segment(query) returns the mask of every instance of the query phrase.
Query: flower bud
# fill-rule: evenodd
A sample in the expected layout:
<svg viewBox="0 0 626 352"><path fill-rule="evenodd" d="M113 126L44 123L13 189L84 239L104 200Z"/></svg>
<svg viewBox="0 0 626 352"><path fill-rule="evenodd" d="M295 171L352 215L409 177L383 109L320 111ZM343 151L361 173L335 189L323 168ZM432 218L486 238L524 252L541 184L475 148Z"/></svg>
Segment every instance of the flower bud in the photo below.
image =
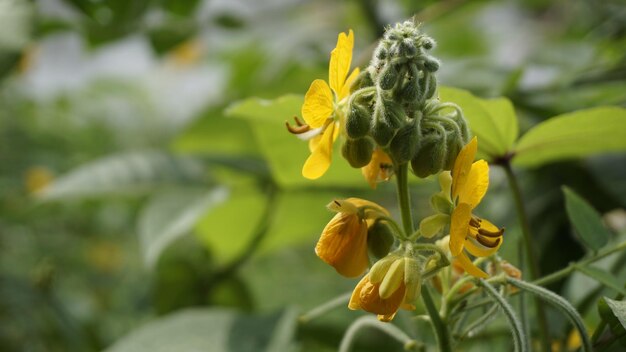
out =
<svg viewBox="0 0 626 352"><path fill-rule="evenodd" d="M391 141L389 148L390 155L394 161L401 164L410 161L414 157L420 137L414 123L413 124L409 124L403 127L399 130Z"/></svg>
<svg viewBox="0 0 626 352"><path fill-rule="evenodd" d="M446 170L451 170L453 166L457 156L463 146L464 145L462 141L457 141L461 137L457 136L454 138L448 138L448 149L446 155L446 160L445 158L443 169Z"/></svg>
<svg viewBox="0 0 626 352"><path fill-rule="evenodd" d="M372 140L368 138L360 138L356 139L347 139L342 147L342 154L344 158L348 161L351 166L355 168L359 168L363 167L367 165L371 159L374 147L374 144Z"/></svg>
<svg viewBox="0 0 626 352"><path fill-rule="evenodd" d="M405 258L404 281L406 288L406 292L404 302L405 303L413 305L415 301L419 296L421 289L421 266L419 261L415 258Z"/></svg>
<svg viewBox="0 0 626 352"><path fill-rule="evenodd" d="M350 110L346 119L346 123L345 128L348 137L355 139L363 137L368 133L371 127L371 121L372 117L369 111L363 106L355 103L351 106Z"/></svg>
<svg viewBox="0 0 626 352"><path fill-rule="evenodd" d="M385 257L389 252L394 242L394 238L393 233L389 225L384 222L380 221L376 221L373 225L368 228L368 232L367 243L369 251L373 256L379 259Z"/></svg>
<svg viewBox="0 0 626 352"><path fill-rule="evenodd" d="M377 144L384 147L388 145L396 133L398 129L402 126L404 118L404 113L399 105L391 101L383 101L381 102L377 102L374 112L374 124L372 127L371 134Z"/></svg>
<svg viewBox="0 0 626 352"><path fill-rule="evenodd" d="M422 178L435 174L442 170L444 159L446 156L446 147L445 143L441 143L437 137L437 139L433 138L423 143L411 161L411 167L415 175Z"/></svg>
<svg viewBox="0 0 626 352"><path fill-rule="evenodd" d="M437 85L437 83L435 75L429 72L425 73L424 77L421 81L421 87L420 87L425 93L423 99L431 99L435 96Z"/></svg>
<svg viewBox="0 0 626 352"><path fill-rule="evenodd" d="M401 88L397 91L397 95L400 100L404 102L411 103L416 103L411 105L413 106L419 104L421 99L420 94L421 93L419 81L419 72L416 65L411 65L409 71L410 73Z"/></svg>
<svg viewBox="0 0 626 352"><path fill-rule="evenodd" d="M395 65L387 64L383 69L379 77L379 87L384 90L389 90L395 86L400 76L398 69Z"/></svg>
<svg viewBox="0 0 626 352"><path fill-rule="evenodd" d="M360 72L356 79L353 82L350 88L350 92L353 92L365 87L369 87L374 85L372 75L369 69L363 70L365 71Z"/></svg>
<svg viewBox="0 0 626 352"><path fill-rule="evenodd" d="M385 299L389 298L403 283L405 266L405 258L400 258L392 263L389 268L379 287L379 292L380 298Z"/></svg>
<svg viewBox="0 0 626 352"><path fill-rule="evenodd" d="M435 72L439 69L440 65L439 61L431 57L428 57L424 62L424 67L427 71L431 72Z"/></svg>

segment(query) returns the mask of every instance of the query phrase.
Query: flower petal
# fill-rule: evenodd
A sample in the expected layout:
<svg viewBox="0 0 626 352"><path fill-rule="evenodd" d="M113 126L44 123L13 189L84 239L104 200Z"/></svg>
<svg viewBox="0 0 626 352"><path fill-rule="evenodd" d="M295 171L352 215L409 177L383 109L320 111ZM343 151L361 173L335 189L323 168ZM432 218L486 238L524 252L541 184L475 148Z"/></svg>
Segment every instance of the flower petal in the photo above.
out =
<svg viewBox="0 0 626 352"><path fill-rule="evenodd" d="M341 91L338 92L338 100L340 101L342 100L350 94L350 88L352 84L360 72L360 70L357 66L352 72L346 79Z"/></svg>
<svg viewBox="0 0 626 352"><path fill-rule="evenodd" d="M478 243L473 239L469 238L465 241L464 247L468 252L474 256L479 257L486 257L491 255L497 252L503 241L501 239L497 246L492 248L486 247Z"/></svg>
<svg viewBox="0 0 626 352"><path fill-rule="evenodd" d="M473 163L467 176L467 180L464 187L458 190L459 203L469 203L472 209L479 204L486 192L489 184L489 167L487 162L483 160L480 160Z"/></svg>
<svg viewBox="0 0 626 352"><path fill-rule="evenodd" d="M369 279L369 275L365 275L359 282L354 289L347 307L351 310L356 310L361 309L360 299L361 293L364 287L370 283Z"/></svg>
<svg viewBox="0 0 626 352"><path fill-rule="evenodd" d="M470 227L469 222L471 218L471 207L465 203L460 203L454 210L451 217L450 232L450 250L452 255L456 256L461 253Z"/></svg>
<svg viewBox="0 0 626 352"><path fill-rule="evenodd" d="M315 249L316 254L325 262L332 266L342 275L348 277L355 277L361 275L366 269L369 263L367 252L367 227L365 222L360 220L356 214L337 213L324 229Z"/></svg>
<svg viewBox="0 0 626 352"><path fill-rule="evenodd" d="M456 260L459 265L468 273L476 277L483 278L487 278L488 276L487 274L475 265L473 263L465 253L461 253L459 256L455 257Z"/></svg>
<svg viewBox="0 0 626 352"><path fill-rule="evenodd" d="M331 163L333 139L335 125L331 124L323 133L314 150L305 162L302 170L302 174L305 178L312 179L316 179L322 176L328 169Z"/></svg>
<svg viewBox="0 0 626 352"><path fill-rule="evenodd" d="M387 181L391 176L393 172L392 163L391 159L383 150L379 148L375 148L370 161L366 166L361 168L362 173L366 180L369 184L372 189L376 189L378 181Z"/></svg>
<svg viewBox="0 0 626 352"><path fill-rule="evenodd" d="M328 118L332 116L334 110L333 105L333 95L327 83L320 79L316 79L311 84L305 96L303 105L301 110L303 119L312 128L318 128L323 126Z"/></svg>
<svg viewBox="0 0 626 352"><path fill-rule="evenodd" d="M454 201L460 192L466 185L469 173L477 151L477 139L475 136L468 144L463 147L457 156L451 173L452 175L452 200Z"/></svg>
<svg viewBox="0 0 626 352"><path fill-rule="evenodd" d="M339 34L336 46L331 53L331 56L329 66L329 80L330 86L338 95L342 90L351 64L354 41L354 35L352 30L349 30L348 35L343 32Z"/></svg>
<svg viewBox="0 0 626 352"><path fill-rule="evenodd" d="M377 211L387 216L391 215L390 214L388 210L377 204L373 202L359 198L351 197L352 198L347 198L346 201L348 201L358 207L362 207L366 206L372 208L373 208ZM366 218L368 219L377 217L377 214L371 214L371 212L367 212L369 213L366 213Z"/></svg>
<svg viewBox="0 0 626 352"><path fill-rule="evenodd" d="M450 219L450 215L438 213L425 218L420 222L419 227L421 235L427 238L431 238L436 235L449 223Z"/></svg>

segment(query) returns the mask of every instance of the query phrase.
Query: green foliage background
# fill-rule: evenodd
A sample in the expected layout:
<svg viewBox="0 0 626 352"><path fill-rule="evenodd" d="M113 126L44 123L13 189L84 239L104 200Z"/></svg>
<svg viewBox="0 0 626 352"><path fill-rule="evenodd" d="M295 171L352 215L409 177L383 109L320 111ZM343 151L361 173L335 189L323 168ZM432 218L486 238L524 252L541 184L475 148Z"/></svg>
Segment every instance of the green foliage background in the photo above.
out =
<svg viewBox="0 0 626 352"><path fill-rule="evenodd" d="M313 245L330 215L325 206L332 198L354 196L371 199L397 212L393 184L382 184L374 194L360 175L338 156L326 176L312 183L299 175L308 147L284 130L284 121L299 113L303 95L313 78L326 78L328 58L338 32L353 28L356 36L354 64L364 67L384 26L416 15L439 44L434 53L443 61L439 79L444 86L441 96L462 106L473 130L485 142L480 154L492 163L510 154L520 178L543 273L550 273L582 257L590 246L592 250L625 237L626 177L626 7L621 1L424 1L168 0L46 0L36 1L0 0L0 344L5 351L121 351L209 349L213 351L334 351L349 323L363 313L341 309L308 324L298 325L295 316L352 289L356 281L343 279L314 256ZM613 297L624 288L624 254L598 265L609 275L604 288L579 273L548 288L571 300L592 328L601 320L594 304L600 296ZM516 264L519 230L503 170L493 167L490 194L481 211L508 229L501 256ZM511 340L505 324L498 323L461 347L465 350L506 349ZM589 238L582 225L568 222L562 185L567 185L568 214L609 214L605 239ZM402 346L379 332L361 336L356 351L402 350ZM414 214L429 216L427 197L437 186L430 180L413 180ZM401 314L395 322L413 337L433 342L427 326ZM563 317L551 311L548 316L556 341L571 329Z"/></svg>

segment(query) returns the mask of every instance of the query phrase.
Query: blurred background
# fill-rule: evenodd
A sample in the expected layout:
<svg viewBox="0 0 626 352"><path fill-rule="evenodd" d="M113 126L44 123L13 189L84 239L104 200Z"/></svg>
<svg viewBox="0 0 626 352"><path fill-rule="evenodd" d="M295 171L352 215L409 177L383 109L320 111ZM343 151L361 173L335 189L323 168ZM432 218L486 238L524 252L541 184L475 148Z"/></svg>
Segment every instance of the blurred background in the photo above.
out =
<svg viewBox="0 0 626 352"><path fill-rule="evenodd" d="M440 84L467 89L481 97L507 96L515 104L522 131L547 118L578 109L604 105L626 106L626 4L621 0L433 1L389 0L339 1L265 0L0 0L0 346L2 351L158 351L125 338L144 325L143 342L166 337L185 346L195 325L214 351L335 351L348 324L363 313L341 308L310 323L296 326L294 316L351 290L357 281L344 279L315 257L312 247L331 214L324 207L332 198L354 196L372 199L396 212L394 184L381 184L376 192L371 192L359 173L338 156L328 175L314 182L303 179L299 171L308 151L306 145L284 131L284 121L298 114L302 98L312 80L327 77L328 59L339 32L354 29L356 39L353 65L365 67L384 26L415 16L439 45L432 53L443 61L439 74ZM617 153L519 171L544 274L552 272L585 254L567 222L560 185L569 185L604 215L615 236L624 236L626 196L626 157ZM495 166L491 176L492 188L480 212L508 229L501 255L515 264L519 231L504 173ZM595 306L586 293L598 285L576 275L549 288L571 299L593 322ZM359 339L358 351L403 350L397 342L375 332ZM437 187L432 181L414 183L415 215L429 216L428 195ZM490 347L510 344L508 329L500 324L463 348L480 350L481 339L490 339ZM400 315L396 323L415 337L431 339L428 325L418 325L407 315ZM549 315L555 337L567 328L563 316ZM605 264L623 274L623 259Z"/></svg>

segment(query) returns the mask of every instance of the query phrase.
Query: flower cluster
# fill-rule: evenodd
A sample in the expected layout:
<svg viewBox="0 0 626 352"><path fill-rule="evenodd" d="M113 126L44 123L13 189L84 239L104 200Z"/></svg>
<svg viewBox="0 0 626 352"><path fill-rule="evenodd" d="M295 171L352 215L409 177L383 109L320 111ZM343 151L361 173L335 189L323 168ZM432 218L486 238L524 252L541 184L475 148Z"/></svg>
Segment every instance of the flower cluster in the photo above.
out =
<svg viewBox="0 0 626 352"><path fill-rule="evenodd" d="M361 72L358 68L349 73L354 42L353 31L339 34L337 45L331 53L328 83L322 80L314 80L306 94L302 110L303 122L296 118L296 126L287 124L288 131L308 141L311 154L301 170L304 176L311 179L320 178L330 167L334 142L341 136L343 142L341 153L352 167L361 169L368 183L375 189L377 182L397 175L399 195L408 201L401 202L403 230L391 217L390 212L378 204L358 198L334 200L327 207L336 214L323 230L315 249L317 256L330 265L340 274L347 277L358 277L364 274L354 290L348 306L377 314L380 321L390 321L400 308L411 310L415 309L423 281L436 275L446 267L453 267L456 281L465 272L473 277L484 278L488 276L470 257L489 257L494 255L502 244L504 230L472 213L486 193L489 182L489 166L484 160L474 161L478 146L477 138L469 139L470 134L461 109L454 104L441 102L438 97L435 74L440 63L428 53L434 46L434 41L422 33L413 22L405 22L388 29L380 43L369 66ZM438 175L441 191L430 198L435 214L422 220L417 231L411 228L410 213L406 177L409 166L417 177ZM443 247L427 242L444 233L447 228L450 234L436 242Z"/></svg>

